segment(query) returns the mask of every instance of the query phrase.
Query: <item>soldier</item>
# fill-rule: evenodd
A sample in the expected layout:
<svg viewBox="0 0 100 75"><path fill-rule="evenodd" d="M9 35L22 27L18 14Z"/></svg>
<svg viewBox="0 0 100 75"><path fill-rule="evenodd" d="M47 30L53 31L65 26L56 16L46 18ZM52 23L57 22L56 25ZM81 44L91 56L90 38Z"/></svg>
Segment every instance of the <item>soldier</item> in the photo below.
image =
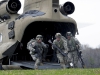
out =
<svg viewBox="0 0 100 75"><path fill-rule="evenodd" d="M35 62L34 67L34 69L38 69L38 67L41 63L42 62L42 58L43 50L45 49L46 51L47 47L46 45L43 41L42 43L43 38L42 35L37 35L36 37L36 41L35 39L31 39L28 43L27 45L27 49L31 50L30 51L30 54L32 58Z"/></svg>
<svg viewBox="0 0 100 75"><path fill-rule="evenodd" d="M68 63L74 63L72 65L73 67L77 67L78 59L77 49L78 50L80 50L81 46L80 42L75 38L73 37L71 32L67 32L66 34L67 38L68 52Z"/></svg>
<svg viewBox="0 0 100 75"><path fill-rule="evenodd" d="M56 33L55 37L57 38L53 41L53 45L54 44L58 47L65 53L67 53L68 48L67 47L67 43L65 43L64 39L63 39L61 34L60 33ZM57 50L56 49L57 48L52 47L54 51L55 50L56 51L57 57L60 63L61 67L65 69L66 68L65 63L66 65L66 60L64 56Z"/></svg>

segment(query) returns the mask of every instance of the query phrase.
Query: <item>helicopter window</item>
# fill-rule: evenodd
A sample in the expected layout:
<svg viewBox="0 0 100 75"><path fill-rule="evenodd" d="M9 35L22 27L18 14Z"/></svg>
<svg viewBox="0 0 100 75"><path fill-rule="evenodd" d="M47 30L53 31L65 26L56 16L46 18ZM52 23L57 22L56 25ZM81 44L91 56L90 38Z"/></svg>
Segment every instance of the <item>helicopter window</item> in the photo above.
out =
<svg viewBox="0 0 100 75"><path fill-rule="evenodd" d="M32 10L25 12L25 14L35 14L39 12L38 10Z"/></svg>
<svg viewBox="0 0 100 75"><path fill-rule="evenodd" d="M8 24L8 29L13 29L15 24L15 22L13 21Z"/></svg>
<svg viewBox="0 0 100 75"><path fill-rule="evenodd" d="M16 20L22 18L29 16L36 17L37 16L41 16L45 14L46 13L36 10L32 10L25 12L25 14L23 14L17 17Z"/></svg>
<svg viewBox="0 0 100 75"><path fill-rule="evenodd" d="M6 20L10 19L10 16L7 14L0 16L0 21L1 23L6 21Z"/></svg>
<svg viewBox="0 0 100 75"><path fill-rule="evenodd" d="M15 34L14 30L12 30L8 33L9 39L14 39L15 35Z"/></svg>
<svg viewBox="0 0 100 75"><path fill-rule="evenodd" d="M53 7L59 7L59 0L52 0L53 4Z"/></svg>

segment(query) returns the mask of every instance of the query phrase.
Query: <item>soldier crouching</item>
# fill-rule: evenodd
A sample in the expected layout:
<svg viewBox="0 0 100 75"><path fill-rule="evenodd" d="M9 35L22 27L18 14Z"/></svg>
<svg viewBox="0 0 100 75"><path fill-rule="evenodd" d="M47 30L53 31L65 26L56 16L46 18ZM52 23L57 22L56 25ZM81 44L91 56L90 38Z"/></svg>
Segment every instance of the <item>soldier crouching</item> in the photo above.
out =
<svg viewBox="0 0 100 75"><path fill-rule="evenodd" d="M32 58L35 62L34 67L34 69L38 69L38 67L42 62L42 58L43 50L46 50L47 48L46 44L43 42L42 43L43 38L42 35L38 35L37 34L36 39L32 39L28 42L27 47L28 50L30 50L30 54Z"/></svg>

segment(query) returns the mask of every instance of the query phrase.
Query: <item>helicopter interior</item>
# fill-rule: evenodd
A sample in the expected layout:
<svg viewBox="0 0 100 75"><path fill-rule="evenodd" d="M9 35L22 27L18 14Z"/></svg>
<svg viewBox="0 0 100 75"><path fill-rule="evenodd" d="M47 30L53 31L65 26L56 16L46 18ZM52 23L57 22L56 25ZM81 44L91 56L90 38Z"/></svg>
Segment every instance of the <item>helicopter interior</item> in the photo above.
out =
<svg viewBox="0 0 100 75"><path fill-rule="evenodd" d="M48 39L49 40L53 41L55 38L55 34L58 32L62 34L64 37L66 34L66 32L71 31L74 36L75 34L75 25L73 23L63 22L56 22L42 21L36 21L38 22L34 22L28 25L25 30L24 33L23 37L20 44L18 46L14 53L15 55L12 56L11 61L33 61L31 55L29 54L29 50L27 48L27 43L32 39L36 37L36 35L41 34L43 37L43 42L49 45L47 54L46 55L45 61L50 62L56 62L58 61L56 55L55 56L55 52L56 51L52 50L52 48L51 44L48 43Z"/></svg>

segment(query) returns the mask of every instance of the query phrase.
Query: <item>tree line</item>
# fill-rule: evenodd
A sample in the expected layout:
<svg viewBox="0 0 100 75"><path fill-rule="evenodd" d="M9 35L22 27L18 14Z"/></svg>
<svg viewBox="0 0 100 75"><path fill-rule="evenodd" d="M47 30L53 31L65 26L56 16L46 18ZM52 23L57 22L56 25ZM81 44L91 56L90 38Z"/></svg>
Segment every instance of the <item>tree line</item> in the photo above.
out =
<svg viewBox="0 0 100 75"><path fill-rule="evenodd" d="M87 45L82 45L82 57L85 64L85 67L88 68L100 68L100 48L96 48L94 49L90 47ZM78 66L81 67L80 63L78 61Z"/></svg>

